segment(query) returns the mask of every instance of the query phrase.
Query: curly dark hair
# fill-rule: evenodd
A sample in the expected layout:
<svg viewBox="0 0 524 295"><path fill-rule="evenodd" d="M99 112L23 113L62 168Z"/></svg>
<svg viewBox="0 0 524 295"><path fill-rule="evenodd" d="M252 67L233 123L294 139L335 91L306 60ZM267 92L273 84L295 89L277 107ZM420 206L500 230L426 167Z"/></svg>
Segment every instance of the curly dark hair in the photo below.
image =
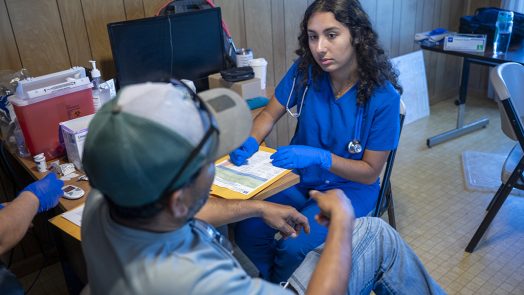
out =
<svg viewBox="0 0 524 295"><path fill-rule="evenodd" d="M317 0L310 5L305 12L304 17L300 26L301 32L298 38L299 44L299 48L294 52L300 57L298 66L299 70L303 73L307 72L309 66L312 65L312 77L314 81L323 72L319 65L315 62L314 58L309 48L308 31L307 25L310 18L315 12L329 12L333 13L337 21L344 24L349 30L352 37L352 46L354 47L358 64L358 73L360 81L357 91L357 103L361 104L365 104L377 87L384 85L388 80L401 95L403 90L398 81L398 73L395 71L383 49L378 43L378 36L373 29L368 16L358 0ZM307 78L304 76L301 84L305 84Z"/></svg>

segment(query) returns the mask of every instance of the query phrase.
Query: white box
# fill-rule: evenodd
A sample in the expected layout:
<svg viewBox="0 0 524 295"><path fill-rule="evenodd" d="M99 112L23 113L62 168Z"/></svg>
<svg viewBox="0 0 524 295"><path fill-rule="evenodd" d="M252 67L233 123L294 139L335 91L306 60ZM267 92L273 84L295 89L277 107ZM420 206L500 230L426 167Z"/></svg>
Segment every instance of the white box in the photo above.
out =
<svg viewBox="0 0 524 295"><path fill-rule="evenodd" d="M476 34L458 34L454 33L449 35L444 38L444 50L455 51L483 52L485 51L486 39L486 35Z"/></svg>
<svg viewBox="0 0 524 295"><path fill-rule="evenodd" d="M64 122L60 122L61 131L69 162L72 162L78 170L82 170L82 157L85 139L87 135L88 130L88 126L94 115L94 114L89 115Z"/></svg>

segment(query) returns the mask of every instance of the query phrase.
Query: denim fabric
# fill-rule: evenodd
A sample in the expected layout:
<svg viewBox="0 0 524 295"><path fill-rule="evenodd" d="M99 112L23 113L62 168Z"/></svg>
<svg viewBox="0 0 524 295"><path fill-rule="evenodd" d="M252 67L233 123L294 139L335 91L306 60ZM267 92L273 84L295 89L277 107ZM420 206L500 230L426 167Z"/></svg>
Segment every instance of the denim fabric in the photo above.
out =
<svg viewBox="0 0 524 295"><path fill-rule="evenodd" d="M379 218L366 217L356 219L353 236L352 269L349 284L348 294L370 294L372 289L376 295L385 294L445 294L444 290L435 283L413 251L389 225ZM311 276L317 264L324 245L322 245L308 254L303 262L290 278L290 283L300 294L304 294Z"/></svg>
<svg viewBox="0 0 524 295"><path fill-rule="evenodd" d="M299 234L297 238L282 239L277 242L274 238L277 231L269 226L260 218L253 218L244 220L237 223L235 229L235 239L237 244L259 270L261 277L274 283L278 283L283 281L287 281L292 273L300 264L308 253L323 243L324 243L327 233L327 228L317 223L314 218L320 211L315 201L309 198L308 193L309 190L299 185L295 185L265 200L267 201L292 206L307 217L312 231L307 235L303 233ZM364 210L359 210L360 214L357 217L368 215L369 209ZM351 203L356 204L355 199ZM362 206L358 209L365 209ZM354 207L356 212L357 207Z"/></svg>
<svg viewBox="0 0 524 295"><path fill-rule="evenodd" d="M14 274L5 267L5 265L0 262L0 294L7 295L23 295L24 291L22 287Z"/></svg>

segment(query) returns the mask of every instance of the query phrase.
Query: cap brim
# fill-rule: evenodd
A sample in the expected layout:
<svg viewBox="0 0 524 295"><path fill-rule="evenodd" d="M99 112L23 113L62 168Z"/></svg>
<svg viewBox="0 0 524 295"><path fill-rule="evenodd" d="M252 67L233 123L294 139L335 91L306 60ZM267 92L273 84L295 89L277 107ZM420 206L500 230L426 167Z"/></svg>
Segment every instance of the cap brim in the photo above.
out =
<svg viewBox="0 0 524 295"><path fill-rule="evenodd" d="M213 115L217 123L219 131L219 141L216 156L217 159L227 154L241 145L247 138L250 134L252 125L252 115L247 105L246 101L233 91L225 88L216 88L197 93L202 98Z"/></svg>

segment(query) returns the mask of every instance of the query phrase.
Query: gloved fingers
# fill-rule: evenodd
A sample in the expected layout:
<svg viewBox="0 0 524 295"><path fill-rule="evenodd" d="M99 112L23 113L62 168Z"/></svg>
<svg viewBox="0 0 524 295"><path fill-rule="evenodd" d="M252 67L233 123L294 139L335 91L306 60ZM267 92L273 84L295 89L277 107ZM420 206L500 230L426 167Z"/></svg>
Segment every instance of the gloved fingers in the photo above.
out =
<svg viewBox="0 0 524 295"><path fill-rule="evenodd" d="M293 161L291 159L285 158L283 159L277 160L273 160L272 162L273 166L286 169L291 169L296 168Z"/></svg>
<svg viewBox="0 0 524 295"><path fill-rule="evenodd" d="M257 141L254 137L250 136L242 145L241 148L245 150L245 151L249 153L249 157L257 151L258 151L259 147L259 145Z"/></svg>
<svg viewBox="0 0 524 295"><path fill-rule="evenodd" d="M249 154L245 151L239 148L239 149L236 150L230 153L230 158L231 162L237 166L238 166L242 165L246 163L248 158L249 158Z"/></svg>

